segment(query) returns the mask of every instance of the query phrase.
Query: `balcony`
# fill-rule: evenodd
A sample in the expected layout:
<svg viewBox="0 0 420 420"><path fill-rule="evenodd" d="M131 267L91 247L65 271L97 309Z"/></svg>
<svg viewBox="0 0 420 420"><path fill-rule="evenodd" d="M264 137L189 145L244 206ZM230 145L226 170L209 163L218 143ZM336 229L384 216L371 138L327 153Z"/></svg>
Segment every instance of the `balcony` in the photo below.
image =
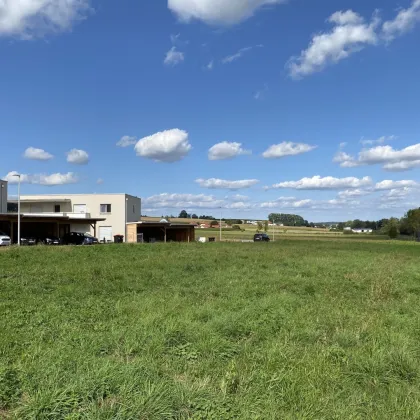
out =
<svg viewBox="0 0 420 420"><path fill-rule="evenodd" d="M38 217L60 217L72 219L90 219L92 214L88 213L84 213L62 212L22 212L23 215L27 215L30 216L30 215Z"/></svg>

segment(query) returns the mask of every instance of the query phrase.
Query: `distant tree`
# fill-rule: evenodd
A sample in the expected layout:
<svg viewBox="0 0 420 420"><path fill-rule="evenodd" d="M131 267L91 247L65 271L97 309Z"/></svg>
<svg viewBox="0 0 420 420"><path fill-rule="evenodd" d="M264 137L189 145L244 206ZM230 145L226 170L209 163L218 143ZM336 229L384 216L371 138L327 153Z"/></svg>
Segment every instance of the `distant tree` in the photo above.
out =
<svg viewBox="0 0 420 420"><path fill-rule="evenodd" d="M263 226L262 222L258 221L257 224L257 232L259 232L263 230Z"/></svg>
<svg viewBox="0 0 420 420"><path fill-rule="evenodd" d="M198 219L198 216L196 214L192 214L192 219Z"/></svg>
<svg viewBox="0 0 420 420"><path fill-rule="evenodd" d="M268 231L269 226L269 222L267 221L265 221L264 224L263 228L265 233L269 232Z"/></svg>
<svg viewBox="0 0 420 420"><path fill-rule="evenodd" d="M292 214L285 214L271 213L268 217L268 219L271 223L282 224L285 226L305 226L305 221L301 216Z"/></svg>
<svg viewBox="0 0 420 420"><path fill-rule="evenodd" d="M181 218L188 218L188 214L186 210L182 210L179 215L178 217Z"/></svg>
<svg viewBox="0 0 420 420"><path fill-rule="evenodd" d="M420 229L420 209L414 209L408 211L405 218L407 219L407 223L411 230L413 235L415 235L415 236L419 233Z"/></svg>
<svg viewBox="0 0 420 420"><path fill-rule="evenodd" d="M212 220L210 223L210 227L213 227L218 225L219 224L216 220Z"/></svg>
<svg viewBox="0 0 420 420"><path fill-rule="evenodd" d="M353 230L354 229L362 229L366 227L364 222L358 219L357 219L353 221L351 226Z"/></svg>
<svg viewBox="0 0 420 420"><path fill-rule="evenodd" d="M398 237L399 233L399 220L395 218L391 218L388 222L382 229L383 233L384 233L389 236L390 239L395 239Z"/></svg>
<svg viewBox="0 0 420 420"><path fill-rule="evenodd" d="M341 222L342 223L338 223L337 226L337 230L342 231L343 231L345 227L345 223Z"/></svg>

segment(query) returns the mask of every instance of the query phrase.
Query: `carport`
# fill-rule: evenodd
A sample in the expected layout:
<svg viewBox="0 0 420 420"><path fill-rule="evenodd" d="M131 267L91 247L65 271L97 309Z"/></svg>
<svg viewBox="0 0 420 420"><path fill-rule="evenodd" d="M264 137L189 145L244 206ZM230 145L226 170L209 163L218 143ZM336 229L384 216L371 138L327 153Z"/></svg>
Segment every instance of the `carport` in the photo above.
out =
<svg viewBox="0 0 420 420"><path fill-rule="evenodd" d="M48 236L54 236L60 238L70 231L70 225L85 225L89 224L92 228L94 232L94 236L96 236L96 226L97 222L106 220L105 219L89 218L83 218L79 219L73 218L63 215L57 216L47 215L43 216L41 215L21 214L21 237L31 237L40 238ZM0 214L0 231L2 231L10 236L12 243L17 242L18 215L15 213L8 213L6 214Z"/></svg>
<svg viewBox="0 0 420 420"><path fill-rule="evenodd" d="M144 242L148 243L153 242L190 242L195 240L195 229L193 225L187 224L172 223L165 221L160 222L143 222L127 223L127 238L129 243Z"/></svg>

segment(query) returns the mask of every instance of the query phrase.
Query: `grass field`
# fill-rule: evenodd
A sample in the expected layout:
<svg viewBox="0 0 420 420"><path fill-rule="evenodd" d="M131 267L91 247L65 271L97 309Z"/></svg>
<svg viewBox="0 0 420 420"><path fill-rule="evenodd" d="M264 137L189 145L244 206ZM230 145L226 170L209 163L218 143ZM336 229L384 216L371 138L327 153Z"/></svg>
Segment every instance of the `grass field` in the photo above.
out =
<svg viewBox="0 0 420 420"><path fill-rule="evenodd" d="M390 419L420 419L420 244L320 238L296 238L265 244L250 243L115 245L91 247L28 248L0 250L0 419Z"/></svg>

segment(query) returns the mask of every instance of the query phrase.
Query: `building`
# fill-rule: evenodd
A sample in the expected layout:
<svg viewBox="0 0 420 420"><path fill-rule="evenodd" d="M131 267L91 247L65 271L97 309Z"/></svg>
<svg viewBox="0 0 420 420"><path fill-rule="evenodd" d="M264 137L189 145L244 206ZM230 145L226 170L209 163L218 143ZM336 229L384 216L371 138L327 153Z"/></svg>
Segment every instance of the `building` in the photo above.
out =
<svg viewBox="0 0 420 420"><path fill-rule="evenodd" d="M59 222L57 236L61 237L66 233L70 231L89 233L95 236L101 241L113 241L114 235L123 235L127 241L126 225L130 223L139 221L141 216L141 202L140 198L126 194L68 194L64 195L21 195L21 204L22 221L27 217L49 219L52 223Z"/></svg>
<svg viewBox="0 0 420 420"><path fill-rule="evenodd" d="M7 189L8 191L7 186L8 186L7 181L0 180L0 214L3 213L7 213L7 196L8 194Z"/></svg>
<svg viewBox="0 0 420 420"><path fill-rule="evenodd" d="M127 241L131 243L142 242L150 243L159 242L190 242L195 241L195 229L194 225L185 223L171 223L164 219L159 222L144 222L140 221L127 224Z"/></svg>
<svg viewBox="0 0 420 420"><path fill-rule="evenodd" d="M358 234L362 234L373 233L373 229L363 228L359 228L361 229L352 229L352 232Z"/></svg>

